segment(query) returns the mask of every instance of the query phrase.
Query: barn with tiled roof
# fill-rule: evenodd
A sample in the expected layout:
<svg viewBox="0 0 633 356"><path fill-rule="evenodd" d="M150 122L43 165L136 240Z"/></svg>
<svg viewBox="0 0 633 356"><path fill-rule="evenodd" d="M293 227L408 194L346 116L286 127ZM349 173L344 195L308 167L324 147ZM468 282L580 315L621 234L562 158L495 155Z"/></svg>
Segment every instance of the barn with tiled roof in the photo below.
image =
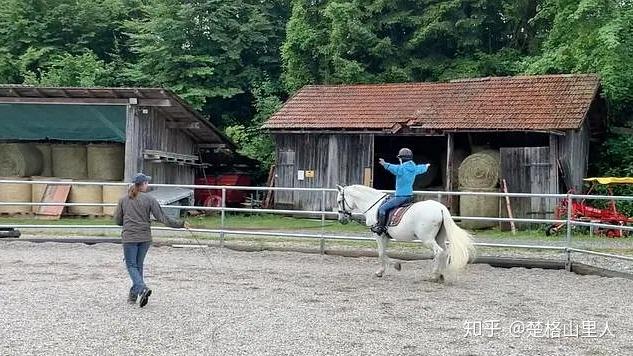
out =
<svg viewBox="0 0 633 356"><path fill-rule="evenodd" d="M263 125L274 136L277 147L277 185L292 187L334 187L338 184L365 184L380 189L392 189L394 179L377 164L379 158L394 161L399 147L411 147L417 162L430 162L435 169L416 181L416 190L456 190L459 186L454 172L464 157L482 150L497 150L500 154L501 176L506 178L514 191L532 189L519 181L537 167L543 171L537 175L545 178L543 192L557 192L568 188L579 187L586 172L590 142L599 142L606 129L606 105L600 94L600 80L595 74L475 78L441 83L366 84L354 85L309 85L298 91ZM317 193L277 193L277 205L317 209L322 205ZM503 171L509 160L516 160L517 155L524 155L525 172ZM332 205L329 196L326 205Z"/></svg>

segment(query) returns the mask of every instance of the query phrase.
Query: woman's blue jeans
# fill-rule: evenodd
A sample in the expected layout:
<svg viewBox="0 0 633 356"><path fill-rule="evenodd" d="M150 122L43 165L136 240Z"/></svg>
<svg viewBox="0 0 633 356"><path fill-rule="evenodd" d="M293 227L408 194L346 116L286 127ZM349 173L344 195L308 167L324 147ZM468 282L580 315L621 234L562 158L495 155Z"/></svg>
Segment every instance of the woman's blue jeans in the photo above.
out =
<svg viewBox="0 0 633 356"><path fill-rule="evenodd" d="M139 295L145 287L145 284L143 278L143 266L145 257L152 242L148 242L134 243L124 243L123 246L124 257L127 269L133 284L130 292L135 295Z"/></svg>

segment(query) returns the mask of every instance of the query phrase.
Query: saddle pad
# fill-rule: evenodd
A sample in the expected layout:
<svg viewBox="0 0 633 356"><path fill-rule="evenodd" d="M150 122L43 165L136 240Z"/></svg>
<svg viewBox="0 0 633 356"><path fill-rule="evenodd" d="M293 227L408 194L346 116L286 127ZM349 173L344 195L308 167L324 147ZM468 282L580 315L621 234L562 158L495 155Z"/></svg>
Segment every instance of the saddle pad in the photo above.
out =
<svg viewBox="0 0 633 356"><path fill-rule="evenodd" d="M389 218L388 221L387 226L397 226L400 222L402 218L404 215L413 204L409 204L402 206L395 209L389 214Z"/></svg>

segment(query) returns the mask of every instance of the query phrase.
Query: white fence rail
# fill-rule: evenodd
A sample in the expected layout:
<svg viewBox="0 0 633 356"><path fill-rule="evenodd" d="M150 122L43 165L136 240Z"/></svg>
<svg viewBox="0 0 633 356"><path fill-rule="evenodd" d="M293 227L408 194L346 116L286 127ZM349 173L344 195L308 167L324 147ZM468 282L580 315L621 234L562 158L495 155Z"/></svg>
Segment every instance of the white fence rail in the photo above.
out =
<svg viewBox="0 0 633 356"><path fill-rule="evenodd" d="M194 232L219 235L221 245L223 245L226 235L245 236L279 237L317 239L321 240L321 250L324 251L326 240L340 240L373 241L372 238L361 236L329 235L325 233L325 217L336 217L338 212L325 210L326 192L337 192L337 189L327 188L300 188L198 185L160 184L150 184L151 187L172 187L221 191L221 207L189 206L180 206L168 205L162 206L185 210L216 211L221 214L220 227L216 229L188 229ZM589 221L581 221L573 219L570 208L568 208L565 219L508 218L468 216L452 216L456 220L510 222L544 224L562 224L566 225L565 246L557 246L538 244L475 243L482 247L551 250L565 252L569 270L573 252L629 261L633 261L633 257L576 248L572 247L572 227L577 226L587 226L591 229L598 228L633 231L633 226L605 224ZM321 210L308 211L304 210L281 209L235 208L226 206L226 193L231 190L250 191L283 191L322 192ZM226 229L226 212L246 213L321 216L321 232L316 234L289 232L256 231L232 229ZM633 196L615 196L564 194L541 194L521 193L414 191L415 195L439 197L450 196L488 196L522 198L542 198L567 200L567 208L572 206L572 201L580 199L605 200L633 201ZM0 224L0 228L43 229L120 229L120 227L112 225L32 224ZM86 185L113 186L128 186L128 183L102 182L92 182L45 180L30 181L22 180L0 180L0 190L4 184ZM117 205L110 203L56 203L34 202L0 202L0 206L94 206L111 207ZM164 227L152 227L153 230L180 230ZM361 217L360 213L354 216ZM394 191L383 191L389 193Z"/></svg>

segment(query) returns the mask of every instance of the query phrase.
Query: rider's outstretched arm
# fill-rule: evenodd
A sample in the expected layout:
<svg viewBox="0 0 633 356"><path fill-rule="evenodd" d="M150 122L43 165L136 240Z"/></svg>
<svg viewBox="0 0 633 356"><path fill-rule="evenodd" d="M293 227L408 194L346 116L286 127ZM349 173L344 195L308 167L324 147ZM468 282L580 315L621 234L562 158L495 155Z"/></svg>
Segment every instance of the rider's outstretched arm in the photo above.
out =
<svg viewBox="0 0 633 356"><path fill-rule="evenodd" d="M427 172L429 167L430 167L430 164L426 163L428 164L424 164L416 165L416 175L422 174Z"/></svg>

